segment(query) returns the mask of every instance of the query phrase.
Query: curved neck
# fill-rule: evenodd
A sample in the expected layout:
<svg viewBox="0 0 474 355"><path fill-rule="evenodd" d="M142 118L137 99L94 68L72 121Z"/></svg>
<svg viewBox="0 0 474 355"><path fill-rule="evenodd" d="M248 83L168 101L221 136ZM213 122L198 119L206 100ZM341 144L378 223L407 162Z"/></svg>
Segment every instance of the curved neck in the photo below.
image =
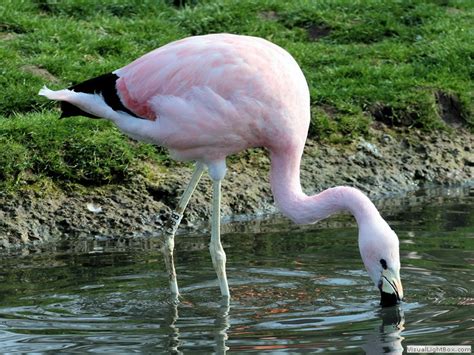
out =
<svg viewBox="0 0 474 355"><path fill-rule="evenodd" d="M281 212L296 223L301 224L313 223L326 218L335 213L343 211L348 211L356 218L358 225L371 218L379 216L379 212L367 196L359 190L355 188L344 186L339 186L325 190L318 194L311 196L307 196L302 190L300 182L300 168L301 154L298 153L292 154L271 153L271 186L275 201Z"/></svg>

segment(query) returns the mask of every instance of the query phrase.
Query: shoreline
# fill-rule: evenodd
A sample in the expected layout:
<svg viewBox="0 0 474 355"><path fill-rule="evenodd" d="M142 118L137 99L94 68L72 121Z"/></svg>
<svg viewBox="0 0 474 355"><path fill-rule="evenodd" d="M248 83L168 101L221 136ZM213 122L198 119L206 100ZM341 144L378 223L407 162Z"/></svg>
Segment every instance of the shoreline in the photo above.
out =
<svg viewBox="0 0 474 355"><path fill-rule="evenodd" d="M98 187L80 187L67 191L56 189L51 194L35 191L24 191L0 197L0 250L19 250L38 246L46 242L57 242L66 238L115 237L131 237L160 234L166 216L177 202L192 172L190 164L178 163L166 168L148 165L143 163L153 174L137 175L124 185L109 185ZM301 167L301 180L305 193L312 194L335 185L349 185L359 188L378 202L396 195L400 196L427 186L470 185L474 183L474 136L467 130L460 129L450 132L434 132L429 134L413 129L395 130L379 126L371 129L370 140L359 139L348 145L323 144L311 139L307 140ZM222 212L224 223L236 216L262 215L276 213L268 177L270 162L266 152L260 149L252 149L228 159L228 173L223 183ZM211 196L211 181L205 174L187 208L179 233L183 234L205 228L209 217Z"/></svg>

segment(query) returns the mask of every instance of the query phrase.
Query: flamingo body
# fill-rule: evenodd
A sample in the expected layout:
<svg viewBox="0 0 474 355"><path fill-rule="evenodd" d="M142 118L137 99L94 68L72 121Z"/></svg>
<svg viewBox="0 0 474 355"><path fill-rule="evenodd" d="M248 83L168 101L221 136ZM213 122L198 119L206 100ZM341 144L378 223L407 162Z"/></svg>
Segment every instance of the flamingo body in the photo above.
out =
<svg viewBox="0 0 474 355"><path fill-rule="evenodd" d="M276 204L284 214L297 223L313 223L342 210L350 211L355 217L359 226L359 243L361 255L369 274L382 293L382 305L392 305L403 297L399 273L398 238L368 198L359 190L348 187L336 187L310 197L302 191L300 181L300 163L310 122L310 102L308 86L300 67L288 52L274 44L261 38L224 34L213 34L182 39L159 48L113 72L63 90L54 91L44 88L39 93L51 99L62 101L63 116L83 114L90 117L101 117L111 120L125 133L134 138L167 147L177 160L196 160L198 164L193 178L180 203L174 224L168 234L173 237L185 207L202 173L202 165L208 166L214 186L211 253L223 295L229 295L225 270L225 254L220 242L219 230L220 184L226 173L225 157L251 147L266 147L272 159L271 184ZM172 292L177 293L172 252L174 243L171 237L168 246L167 257L170 274Z"/></svg>
<svg viewBox="0 0 474 355"><path fill-rule="evenodd" d="M141 138L169 148L175 158L186 160L199 160L207 162L222 160L227 156L251 147L266 147L273 150L287 149L290 145L302 153L310 120L308 87L300 68L292 57L281 48L260 38L222 34L186 38L154 50L113 73L119 77L116 85L118 93L125 106L138 115L155 122L154 129Z"/></svg>

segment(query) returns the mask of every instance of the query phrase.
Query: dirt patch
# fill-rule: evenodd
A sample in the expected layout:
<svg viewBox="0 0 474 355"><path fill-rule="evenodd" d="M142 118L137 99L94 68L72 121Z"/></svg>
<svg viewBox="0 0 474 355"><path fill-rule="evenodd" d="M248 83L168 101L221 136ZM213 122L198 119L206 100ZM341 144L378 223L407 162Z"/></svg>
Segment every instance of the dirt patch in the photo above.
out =
<svg viewBox="0 0 474 355"><path fill-rule="evenodd" d="M51 83L58 83L61 81L57 78L47 70L34 65L25 65L20 68L24 71L30 73L34 75L42 78Z"/></svg>
<svg viewBox="0 0 474 355"><path fill-rule="evenodd" d="M152 182L140 175L126 185L116 185L55 192L53 197L31 192L13 196L0 195L0 249L16 249L33 246L46 241L72 237L108 236L115 237L128 237L159 234L167 215L176 204L192 174L192 169L187 164L177 164L165 172L157 169ZM368 141L361 139L348 146L325 145L313 140L307 141L301 169L301 179L304 191L310 195L335 185L349 185L357 187L374 197L403 193L427 185L461 184L469 181L474 183L474 137L470 132L460 129L453 134L436 132L430 135L420 131L402 128L394 130L379 122L370 132L372 139ZM222 214L226 216L275 212L268 176L271 164L265 150L254 149L230 158L228 162L229 171L223 183ZM201 228L207 229L211 202L211 181L205 174L190 202L180 229L180 233Z"/></svg>
<svg viewBox="0 0 474 355"><path fill-rule="evenodd" d="M407 127L415 124L418 120L417 116L416 111L412 112L407 112L402 110L398 110L389 105L382 103L377 103L368 109L370 113L376 121L381 122L389 126L400 127Z"/></svg>
<svg viewBox="0 0 474 355"><path fill-rule="evenodd" d="M310 40L315 41L327 36L331 33L332 29L327 25L325 24L321 24L311 23L306 26L306 27L308 34Z"/></svg>
<svg viewBox="0 0 474 355"><path fill-rule="evenodd" d="M368 111L374 118L377 122L381 122L389 126L398 127L409 127L415 125L419 122L418 111L416 108L410 110L391 107L392 106L379 102L371 106ZM460 128L467 125L467 121L463 116L463 110L462 105L458 97L454 95L440 91L435 91L434 96L440 118L449 126L455 128Z"/></svg>
<svg viewBox="0 0 474 355"><path fill-rule="evenodd" d="M15 33L9 32L0 32L0 41L8 41L16 39L19 35Z"/></svg>
<svg viewBox="0 0 474 355"><path fill-rule="evenodd" d="M456 128L458 128L466 124L466 122L462 115L463 110L460 102L458 98L454 95L438 91L435 95L438 106L439 113L444 122L450 126Z"/></svg>

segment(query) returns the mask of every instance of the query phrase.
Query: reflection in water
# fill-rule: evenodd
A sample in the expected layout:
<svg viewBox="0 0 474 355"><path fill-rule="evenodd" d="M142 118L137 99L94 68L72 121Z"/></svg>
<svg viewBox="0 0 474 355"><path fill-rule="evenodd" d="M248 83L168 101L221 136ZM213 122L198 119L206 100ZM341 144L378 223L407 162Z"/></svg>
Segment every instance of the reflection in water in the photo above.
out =
<svg viewBox="0 0 474 355"><path fill-rule="evenodd" d="M179 329L176 324L179 318L178 311L178 304L175 300L171 300L167 306L167 311L166 315L164 319L169 328L168 350L173 354L179 354L183 353L179 350L180 343L179 336Z"/></svg>
<svg viewBox="0 0 474 355"><path fill-rule="evenodd" d="M404 337L400 334L404 330L405 319L403 311L399 306L394 307L377 309L371 316L375 317L374 321L381 320L373 329L373 331L367 333L362 337L363 345L361 346L365 353L370 355L389 354L402 354L404 350L402 344ZM230 327L230 306L228 301L222 301L221 305L216 309L213 332L214 336L213 349L215 354L226 354L230 348L226 345L228 338L228 331ZM180 348L183 344L180 339L180 330L177 324L179 319L179 307L176 302L172 302L167 305L168 310L165 321L169 329L169 335L167 349L171 354L183 354L185 350ZM288 343L288 346L276 345L248 347L247 349L295 349L295 348L316 350L318 346L317 342L307 347L302 344L296 344ZM313 331L318 332L317 327ZM353 323L350 320L348 324Z"/></svg>
<svg viewBox="0 0 474 355"><path fill-rule="evenodd" d="M402 354L403 350L402 341L405 339L401 336L401 332L405 329L404 326L405 320L403 310L398 306L380 309L379 315L382 320L381 324L375 328L373 332L368 334L364 337L365 343L362 347L365 350L366 354L372 355L387 354Z"/></svg>
<svg viewBox="0 0 474 355"><path fill-rule="evenodd" d="M229 315L230 305L228 299L223 299L214 323L215 325L215 339L216 343L215 350L217 354L226 354L227 350L229 350L229 346L226 346L226 342L228 339L228 330L230 327Z"/></svg>
<svg viewBox="0 0 474 355"><path fill-rule="evenodd" d="M215 314L214 329L213 328L214 336L214 341L215 343L213 347L216 354L225 354L229 348L226 344L228 337L228 330L230 327L229 313L230 309L230 304L228 299L223 299ZM164 318L164 322L168 329L168 335L167 350L172 354L184 354L183 350L181 349L182 343L180 339L180 329L178 325L179 319L179 302L176 302L173 298L172 300L163 306L166 308L166 314Z"/></svg>

